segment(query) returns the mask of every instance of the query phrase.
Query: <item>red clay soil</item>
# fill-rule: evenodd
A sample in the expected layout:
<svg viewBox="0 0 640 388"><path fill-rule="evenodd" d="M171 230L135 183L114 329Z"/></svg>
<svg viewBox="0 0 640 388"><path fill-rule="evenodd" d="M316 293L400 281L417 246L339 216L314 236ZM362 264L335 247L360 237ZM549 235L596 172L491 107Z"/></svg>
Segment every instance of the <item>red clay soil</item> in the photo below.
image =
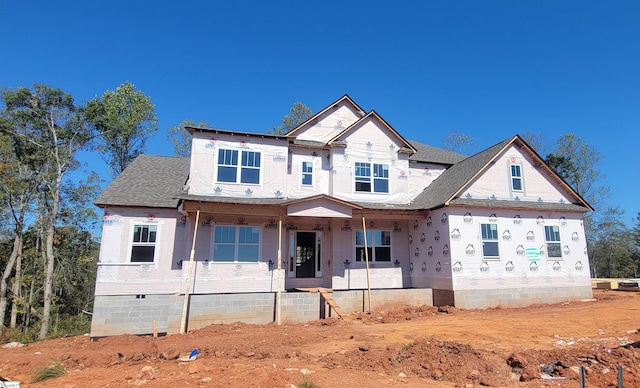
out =
<svg viewBox="0 0 640 388"><path fill-rule="evenodd" d="M0 376L10 381L19 381L21 387L119 387L135 385L151 387L198 386L223 387L299 387L306 381L308 386L325 387L573 387L579 387L579 368L584 366L586 387L617 386L619 365L623 367L624 387L640 387L640 293L594 289L595 300L534 306L514 309L463 310L452 308L393 306L366 314L352 314L347 321L333 318L304 324L262 325L235 324L214 325L182 335L170 335L158 338L123 335L92 341L85 336L43 341L22 347L0 349ZM39 383L30 383L36 370L55 364L63 364L67 374ZM195 360L183 361L195 348L199 353Z"/></svg>

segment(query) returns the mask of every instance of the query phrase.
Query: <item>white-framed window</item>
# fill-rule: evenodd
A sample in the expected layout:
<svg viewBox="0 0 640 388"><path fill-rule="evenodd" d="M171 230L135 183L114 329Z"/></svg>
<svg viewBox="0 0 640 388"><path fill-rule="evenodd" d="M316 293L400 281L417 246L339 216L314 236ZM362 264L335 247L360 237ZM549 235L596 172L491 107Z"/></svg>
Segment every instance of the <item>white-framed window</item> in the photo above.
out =
<svg viewBox="0 0 640 388"><path fill-rule="evenodd" d="M130 262L135 263L152 263L155 261L156 245L158 225L152 224L135 224L133 228L131 248Z"/></svg>
<svg viewBox="0 0 640 388"><path fill-rule="evenodd" d="M306 186L312 186L313 184L313 162L307 161L303 161L302 163L301 174L301 185Z"/></svg>
<svg viewBox="0 0 640 388"><path fill-rule="evenodd" d="M245 183L260 184L260 152L250 151L242 151L241 176L240 183Z"/></svg>
<svg viewBox="0 0 640 388"><path fill-rule="evenodd" d="M373 169L371 163L363 162L355 162L355 191L360 192L389 193L389 169L387 164L373 164Z"/></svg>
<svg viewBox="0 0 640 388"><path fill-rule="evenodd" d="M522 166L519 164L510 164L510 168L511 184L512 191L523 191L523 183Z"/></svg>
<svg viewBox="0 0 640 388"><path fill-rule="evenodd" d="M367 249L369 262L391 262L391 232L384 230L367 230L366 236L367 238ZM356 240L355 249L356 261L366 261L364 234L363 230L355 230Z"/></svg>
<svg viewBox="0 0 640 388"><path fill-rule="evenodd" d="M497 224L493 223L483 224L485 223L481 224L482 244L483 258L486 260L500 260L499 247L498 231Z"/></svg>
<svg viewBox="0 0 640 388"><path fill-rule="evenodd" d="M219 225L215 225L213 233L213 247L212 260L215 262L257 262L259 259L260 235L260 227L253 226Z"/></svg>
<svg viewBox="0 0 640 388"><path fill-rule="evenodd" d="M559 226L550 225L552 226L545 226L546 253L548 258L557 260L562 258L561 242L559 230L560 230Z"/></svg>
<svg viewBox="0 0 640 388"><path fill-rule="evenodd" d="M218 153L218 158L217 181L220 182L259 184L260 180L261 153L253 151L241 151L240 156L240 167L238 164L239 150L220 149Z"/></svg>

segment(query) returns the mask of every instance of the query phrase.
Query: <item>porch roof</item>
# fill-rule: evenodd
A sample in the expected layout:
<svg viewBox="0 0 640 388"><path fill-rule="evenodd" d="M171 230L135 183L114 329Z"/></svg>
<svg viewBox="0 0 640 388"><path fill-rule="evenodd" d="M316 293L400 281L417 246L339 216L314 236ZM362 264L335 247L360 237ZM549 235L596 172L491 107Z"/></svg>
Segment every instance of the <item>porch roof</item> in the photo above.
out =
<svg viewBox="0 0 640 388"><path fill-rule="evenodd" d="M475 199L457 198L450 201L449 206L477 207L497 209L531 210L565 211L570 212L587 212L591 210L581 205L565 202L564 203L558 202L509 201L502 200L480 199Z"/></svg>

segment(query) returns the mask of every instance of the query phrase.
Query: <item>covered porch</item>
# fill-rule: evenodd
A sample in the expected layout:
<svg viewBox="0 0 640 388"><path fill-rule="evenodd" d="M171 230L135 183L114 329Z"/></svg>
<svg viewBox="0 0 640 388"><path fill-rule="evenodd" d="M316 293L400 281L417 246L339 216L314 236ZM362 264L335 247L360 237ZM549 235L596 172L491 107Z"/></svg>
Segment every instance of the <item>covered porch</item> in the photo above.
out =
<svg viewBox="0 0 640 388"><path fill-rule="evenodd" d="M316 287L322 287L337 290L411 288L410 227L418 213L410 211L371 209L331 197L322 195L310 198L295 200L273 199L232 199L212 197L183 199L180 208L186 221L185 246L193 246L195 250L193 265L180 265L185 276L191 274L194 284L193 293L246 292L271 292ZM234 260L220 259L226 249L235 249ZM221 243L221 232L237 234ZM243 256L243 251L250 252L253 256Z"/></svg>

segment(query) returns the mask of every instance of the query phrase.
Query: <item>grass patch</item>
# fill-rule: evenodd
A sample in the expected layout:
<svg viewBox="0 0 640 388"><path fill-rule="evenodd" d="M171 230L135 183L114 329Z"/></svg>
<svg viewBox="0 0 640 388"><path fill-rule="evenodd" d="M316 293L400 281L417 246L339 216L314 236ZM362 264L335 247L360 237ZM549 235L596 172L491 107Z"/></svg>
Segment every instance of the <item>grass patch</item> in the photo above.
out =
<svg viewBox="0 0 640 388"><path fill-rule="evenodd" d="M35 372L33 375L32 382L33 383L41 382L46 380L64 375L66 371L63 365L59 363L55 363L55 364L43 367Z"/></svg>
<svg viewBox="0 0 640 388"><path fill-rule="evenodd" d="M319 388L319 386L312 382L310 379L306 378L305 379L302 383L298 385L298 388Z"/></svg>

